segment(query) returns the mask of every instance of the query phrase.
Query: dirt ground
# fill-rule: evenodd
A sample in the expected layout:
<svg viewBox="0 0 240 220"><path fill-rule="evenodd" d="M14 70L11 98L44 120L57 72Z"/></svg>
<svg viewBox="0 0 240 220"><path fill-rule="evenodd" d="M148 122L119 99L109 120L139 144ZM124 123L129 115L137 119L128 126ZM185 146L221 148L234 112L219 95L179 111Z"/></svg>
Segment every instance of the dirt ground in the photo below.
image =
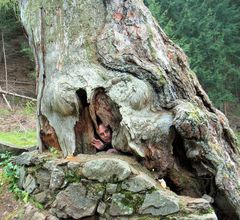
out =
<svg viewBox="0 0 240 220"><path fill-rule="evenodd" d="M35 80L35 74L33 58L29 59L25 53L21 52L23 45L27 45L27 39L23 36L24 35L20 33L12 37L12 39L8 39L5 41L6 59L7 68L5 68L5 64L2 53L2 50L0 50L0 85L3 90L7 90L10 92L16 93L33 97L36 97ZM7 74L7 78L8 84L6 89L6 72Z"/></svg>
<svg viewBox="0 0 240 220"><path fill-rule="evenodd" d="M7 184L3 184L5 185L0 186L0 197L1 201L0 208L0 220L9 220L13 219L10 217L15 215L13 214L15 214L24 207L24 203L20 201L15 199L14 196L8 189L9 186ZM0 175L2 174L2 170L0 167Z"/></svg>
<svg viewBox="0 0 240 220"><path fill-rule="evenodd" d="M9 110L6 104L3 100L1 96L0 98L0 131L3 132L7 132L14 131L23 132L27 130L34 130L36 127L36 120L35 113L29 112L30 111L26 106L12 105L13 111Z"/></svg>

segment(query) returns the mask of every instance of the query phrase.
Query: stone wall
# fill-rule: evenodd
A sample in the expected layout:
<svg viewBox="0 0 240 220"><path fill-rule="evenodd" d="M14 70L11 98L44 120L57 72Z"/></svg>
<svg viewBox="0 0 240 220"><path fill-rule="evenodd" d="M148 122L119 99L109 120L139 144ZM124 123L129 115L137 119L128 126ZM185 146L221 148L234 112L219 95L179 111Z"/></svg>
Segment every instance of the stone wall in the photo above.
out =
<svg viewBox="0 0 240 220"><path fill-rule="evenodd" d="M91 219L181 219L217 219L215 214L208 201L202 198L192 198L177 195L161 184L161 181L155 180L152 174L132 158L126 156L102 153L95 155L81 155L64 159L60 158L56 155L47 153L39 155L36 150L31 152L26 152L14 159L14 162L21 167L20 172L19 187L28 192L36 201L44 206L44 210L39 210L29 205L25 208L24 213L13 219L45 220L68 219L81 219L87 217L91 217Z"/></svg>

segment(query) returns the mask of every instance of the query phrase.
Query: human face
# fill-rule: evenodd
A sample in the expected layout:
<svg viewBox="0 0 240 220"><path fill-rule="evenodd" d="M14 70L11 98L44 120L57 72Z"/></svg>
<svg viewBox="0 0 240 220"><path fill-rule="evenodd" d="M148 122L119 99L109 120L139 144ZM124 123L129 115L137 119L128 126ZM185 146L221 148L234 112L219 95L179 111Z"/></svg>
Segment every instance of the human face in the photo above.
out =
<svg viewBox="0 0 240 220"><path fill-rule="evenodd" d="M111 131L109 127L110 126L106 126L102 124L100 124L97 131L99 136L103 142L104 141L106 143L110 143L112 139L112 136Z"/></svg>

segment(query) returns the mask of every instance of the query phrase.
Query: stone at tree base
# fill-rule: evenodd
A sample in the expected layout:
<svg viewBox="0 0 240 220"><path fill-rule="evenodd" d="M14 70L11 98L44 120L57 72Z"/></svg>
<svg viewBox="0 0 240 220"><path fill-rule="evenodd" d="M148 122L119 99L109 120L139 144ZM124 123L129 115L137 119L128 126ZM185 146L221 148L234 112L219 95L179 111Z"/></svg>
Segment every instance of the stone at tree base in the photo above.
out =
<svg viewBox="0 0 240 220"><path fill-rule="evenodd" d="M116 192L118 186L119 185L115 184L108 183L106 186L106 192L110 194L112 194Z"/></svg>
<svg viewBox="0 0 240 220"><path fill-rule="evenodd" d="M51 213L56 215L57 217L62 218L73 217L71 218L77 219L89 216L94 215L95 212L97 207L98 201L90 198L86 195L87 192L85 187L81 184L74 183L70 185L65 189L66 190L60 192L56 197L56 199L53 204L52 206Z"/></svg>
<svg viewBox="0 0 240 220"><path fill-rule="evenodd" d="M24 167L21 167L19 170L19 175L18 186L21 190L23 187L24 181L26 177L26 172Z"/></svg>
<svg viewBox="0 0 240 220"><path fill-rule="evenodd" d="M102 215L105 213L107 207L105 203L104 202L100 202L97 208L97 212Z"/></svg>
<svg viewBox="0 0 240 220"><path fill-rule="evenodd" d="M24 152L30 151L27 149L29 148L21 148L8 143L0 142L0 153L10 152L13 155L18 155Z"/></svg>
<svg viewBox="0 0 240 220"><path fill-rule="evenodd" d="M150 194L147 194L142 205L139 210L139 213L142 214L150 214L154 216L159 216L159 215L163 216L178 212L180 210L178 198L174 195L162 190L163 191L158 190L160 191L155 191Z"/></svg>
<svg viewBox="0 0 240 220"><path fill-rule="evenodd" d="M123 161L116 159L101 159L97 160L88 162L83 166L83 170L82 171L84 176L90 179L97 180L101 182L116 181L121 181L125 179L131 174L131 170L128 164Z"/></svg>
<svg viewBox="0 0 240 220"><path fill-rule="evenodd" d="M109 214L112 216L119 216L132 215L134 211L132 207L130 207L122 202L122 201L126 199L124 194L123 194L117 193L119 194L113 194L112 196L112 200L111 205L109 209Z"/></svg>
<svg viewBox="0 0 240 220"><path fill-rule="evenodd" d="M45 204L49 201L50 197L50 193L47 189L46 191L41 192L34 195L34 199L38 202L42 204Z"/></svg>
<svg viewBox="0 0 240 220"><path fill-rule="evenodd" d="M104 195L105 191L106 191L105 187L106 186L101 183L92 183L88 185L88 182L86 182L87 193L86 197L90 199L97 200L97 201L101 200Z"/></svg>
<svg viewBox="0 0 240 220"><path fill-rule="evenodd" d="M36 179L40 187L40 189L43 189L41 190L48 188L50 183L50 172L46 169L40 169L36 174Z"/></svg>
<svg viewBox="0 0 240 220"><path fill-rule="evenodd" d="M206 194L205 194L201 197L206 200L210 203L213 203L214 201L212 197Z"/></svg>
<svg viewBox="0 0 240 220"><path fill-rule="evenodd" d="M36 149L36 151L28 152L25 153L25 152L21 154L21 157L17 157L17 161L18 159L17 163L20 165L31 165L35 163L35 162L39 160L39 153Z"/></svg>
<svg viewBox="0 0 240 220"><path fill-rule="evenodd" d="M213 214L202 214L201 216L197 215L190 215L186 217L179 217L178 220L218 220L215 214L211 213ZM173 219L169 218L169 220L174 220L174 217Z"/></svg>
<svg viewBox="0 0 240 220"><path fill-rule="evenodd" d="M51 174L49 187L51 190L59 189L57 188L61 188L62 184L63 185L65 177L65 174L61 167L57 166L52 170L52 172Z"/></svg>
<svg viewBox="0 0 240 220"><path fill-rule="evenodd" d="M209 213L215 217L213 210L207 201L201 198L198 199L194 198L179 196L167 189L163 189L150 173L136 161L131 158L121 155L110 155L105 153L100 155L80 155L74 158L74 170L78 172L72 173L78 178L69 178L69 172L72 172L73 167L68 165L73 159L61 159L48 157L42 164L37 163L25 168L26 175L24 181L30 175L37 180L36 176L40 176L47 172L51 177L55 172L57 166L64 174L64 183L60 188L56 188L54 191L50 189L50 178L46 178L44 184L37 184L35 190L31 195L47 209L43 212L34 208L26 208L25 213L30 220L35 213L41 213L45 215L47 220L49 215L61 219L70 219L68 218L79 219L89 217L95 218L97 216L107 219L124 219L124 215L128 219L137 219L145 218L149 219L160 218L164 216L174 219L181 219L182 216L188 217L191 215L202 216ZM102 182L101 178L97 180L92 178L92 176L87 177L83 174L82 169L97 161L104 161L104 165L112 172L109 172L117 181L113 183ZM122 166L132 173L126 176L126 169L112 169L113 161L125 166ZM94 166L94 172L102 172L102 166ZM136 188L131 184L138 182ZM143 179L142 186L138 181ZM20 161L17 157L13 162ZM126 183L131 183L128 189ZM19 217L18 220L26 220L24 219ZM107 174L109 170L105 170Z"/></svg>
<svg viewBox="0 0 240 220"><path fill-rule="evenodd" d="M28 174L23 184L23 188L26 192L31 193L35 192L34 191L37 187L36 181L34 177L30 174Z"/></svg>
<svg viewBox="0 0 240 220"><path fill-rule="evenodd" d="M156 186L156 181L148 176L142 173L139 173L141 174L137 176L129 179L123 182L122 186L122 190L123 189L133 192L140 192L148 189L155 188Z"/></svg>

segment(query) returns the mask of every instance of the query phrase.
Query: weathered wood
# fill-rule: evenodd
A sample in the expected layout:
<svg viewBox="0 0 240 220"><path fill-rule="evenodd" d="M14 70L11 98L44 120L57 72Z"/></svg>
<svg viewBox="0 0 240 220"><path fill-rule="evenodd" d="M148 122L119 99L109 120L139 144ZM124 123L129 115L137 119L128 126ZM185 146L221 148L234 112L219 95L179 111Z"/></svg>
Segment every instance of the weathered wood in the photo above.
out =
<svg viewBox="0 0 240 220"><path fill-rule="evenodd" d="M82 146L84 149L92 133L92 129L99 119L111 125L113 132L112 145L123 152L130 152L138 158L149 169L155 172L156 178L166 178L171 186L177 193L198 196L205 194L211 195L215 200L214 204L223 217L229 213L236 218L240 218L239 159L240 152L237 146L236 139L225 116L214 107L199 83L195 74L190 68L186 56L181 49L170 40L156 22L141 0L126 0L108 1L96 0L59 2L61 1L46 2L29 0L21 2L22 21L30 37L35 53L39 75L38 80L38 101L39 131L47 125L41 121L45 117L54 130L55 135L53 139L58 142L65 157L74 155ZM76 91L84 91L79 95ZM89 109L89 114L85 112Z"/></svg>

